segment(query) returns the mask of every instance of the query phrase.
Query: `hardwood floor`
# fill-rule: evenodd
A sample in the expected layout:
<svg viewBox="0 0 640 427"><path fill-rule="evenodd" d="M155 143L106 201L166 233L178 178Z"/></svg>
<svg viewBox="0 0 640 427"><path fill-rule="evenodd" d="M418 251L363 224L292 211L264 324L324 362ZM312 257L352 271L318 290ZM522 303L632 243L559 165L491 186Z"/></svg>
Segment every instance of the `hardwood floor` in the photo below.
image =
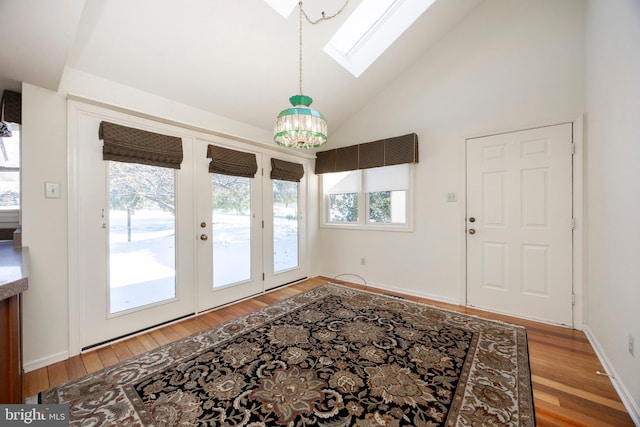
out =
<svg viewBox="0 0 640 427"><path fill-rule="evenodd" d="M476 310L404 295L405 298L485 318L504 321L525 326L527 330L537 426L612 426L621 427L634 425L608 378L595 373L604 370L583 332ZM253 311L325 283L326 278L315 278L283 288L167 326L148 332L25 374L24 396L32 396L48 388L99 370L162 345L216 325L227 320ZM376 292L382 292L365 286L339 282L347 285Z"/></svg>

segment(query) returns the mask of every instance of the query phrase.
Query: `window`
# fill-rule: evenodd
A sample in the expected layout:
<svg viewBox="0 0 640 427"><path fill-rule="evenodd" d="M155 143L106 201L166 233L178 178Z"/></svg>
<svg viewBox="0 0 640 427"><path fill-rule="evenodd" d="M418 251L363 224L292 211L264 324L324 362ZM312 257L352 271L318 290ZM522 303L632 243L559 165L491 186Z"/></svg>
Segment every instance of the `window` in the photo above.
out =
<svg viewBox="0 0 640 427"><path fill-rule="evenodd" d="M434 0L363 0L342 26L325 46L324 51L356 77L360 76L370 65L414 23L417 18L433 4Z"/></svg>
<svg viewBox="0 0 640 427"><path fill-rule="evenodd" d="M175 173L173 169L140 164L108 161L109 208L109 289L110 313L112 314L171 299L176 297L175 272L175 242L176 232L175 209Z"/></svg>
<svg viewBox="0 0 640 427"><path fill-rule="evenodd" d="M273 270L275 274L293 268L299 267L299 225L298 221L299 215L299 188L300 186L298 182L274 179L273 182L273 243L274 261Z"/></svg>
<svg viewBox="0 0 640 427"><path fill-rule="evenodd" d="M298 4L298 0L265 0L265 2L286 19L293 11Z"/></svg>
<svg viewBox="0 0 640 427"><path fill-rule="evenodd" d="M333 173L326 173L322 175L324 220L323 226L388 229L410 229L410 203L411 164L401 164L392 166Z"/></svg>
<svg viewBox="0 0 640 427"><path fill-rule="evenodd" d="M362 0L355 10L346 12L350 15L322 50L357 78L374 62L433 4L436 0ZM288 18L298 4L297 0L265 0L265 2L286 19Z"/></svg>
<svg viewBox="0 0 640 427"><path fill-rule="evenodd" d="M252 178L218 173L211 173L212 206L211 212L213 247L213 289L252 279L252 252L251 248L252 236L252 207L251 196Z"/></svg>
<svg viewBox="0 0 640 427"><path fill-rule="evenodd" d="M20 204L20 125L16 123L7 123L12 135L9 137L0 137L0 224L9 227L17 227Z"/></svg>

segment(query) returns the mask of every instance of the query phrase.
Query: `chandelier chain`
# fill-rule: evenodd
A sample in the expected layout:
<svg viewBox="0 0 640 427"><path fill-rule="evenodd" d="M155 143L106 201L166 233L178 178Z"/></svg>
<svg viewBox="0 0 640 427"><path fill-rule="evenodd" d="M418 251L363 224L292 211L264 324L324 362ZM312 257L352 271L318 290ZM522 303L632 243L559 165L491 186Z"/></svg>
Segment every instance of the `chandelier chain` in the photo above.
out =
<svg viewBox="0 0 640 427"><path fill-rule="evenodd" d="M302 35L302 17L303 15L302 2L299 2L299 94L303 96L302 85L302 74L303 70L302 65L303 52Z"/></svg>
<svg viewBox="0 0 640 427"><path fill-rule="evenodd" d="M300 10L301 8L302 13L307 21L308 22L313 25L317 24L322 21L329 20L330 20L336 17L342 13L348 4L349 0L345 0L345 2L341 8L335 13L332 15L326 16L326 15L324 11L322 12L322 16L316 20L312 20L302 8L302 2L299 2Z"/></svg>
<svg viewBox="0 0 640 427"><path fill-rule="evenodd" d="M302 32L302 21L303 15L308 22L313 25L317 24L322 21L330 20L336 17L342 13L348 4L349 0L345 0L345 2L341 8L335 13L331 15L327 16L323 10L322 15L318 20L311 20L307 14L304 10L302 1L298 2L299 8L299 94L303 96L302 85L302 73L303 69L302 64L303 51Z"/></svg>

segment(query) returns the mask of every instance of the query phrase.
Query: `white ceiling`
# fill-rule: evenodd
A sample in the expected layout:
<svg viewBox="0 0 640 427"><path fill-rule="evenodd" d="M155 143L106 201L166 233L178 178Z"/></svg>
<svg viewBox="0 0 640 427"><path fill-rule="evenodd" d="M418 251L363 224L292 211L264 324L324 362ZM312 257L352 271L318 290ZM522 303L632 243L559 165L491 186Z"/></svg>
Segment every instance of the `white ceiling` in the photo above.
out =
<svg viewBox="0 0 640 427"><path fill-rule="evenodd" d="M277 113L289 105L288 97L298 93L298 8L286 20L262 0L87 0L0 0L0 34L4 48L0 52L0 89L20 90L20 81L57 91L65 66L70 67L220 115L270 130ZM313 107L328 117L329 133L336 130L356 112L426 53L427 49L476 7L483 0L439 0L367 70L357 80L321 50L351 11L357 7L361 0L350 0L344 13L335 19L314 25L303 22L303 92L314 99ZM305 0L304 9L312 19L320 17L323 10L329 16L341 7L345 0Z"/></svg>

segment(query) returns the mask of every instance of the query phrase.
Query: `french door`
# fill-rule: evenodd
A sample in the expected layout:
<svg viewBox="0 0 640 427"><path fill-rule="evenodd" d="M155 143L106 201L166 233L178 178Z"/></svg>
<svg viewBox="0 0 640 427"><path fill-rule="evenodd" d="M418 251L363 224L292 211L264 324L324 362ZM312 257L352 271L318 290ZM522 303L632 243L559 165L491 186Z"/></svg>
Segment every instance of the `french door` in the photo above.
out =
<svg viewBox="0 0 640 427"><path fill-rule="evenodd" d="M198 310L206 310L263 292L262 248L262 175L258 173L252 177L247 177L209 172L207 152L209 145L220 146L221 142L198 139L196 145L197 203L198 233L197 237L198 269L197 277L198 297ZM262 165L262 154L237 151L254 155L257 165Z"/></svg>
<svg viewBox="0 0 640 427"><path fill-rule="evenodd" d="M198 310L205 310L235 301L306 277L305 247L303 237L306 231L304 218L301 211L306 201L303 183L271 178L269 172L271 156L267 153L252 152L251 148L225 145L225 141L197 139L197 155L198 251ZM210 145L221 146L247 154L255 155L258 171L254 177L245 177L209 172L207 150ZM278 157L288 157L278 153Z"/></svg>
<svg viewBox="0 0 640 427"><path fill-rule="evenodd" d="M75 159L75 197L70 202L71 209L77 211L77 223L70 225L70 231L77 231L77 237L71 244L77 245L75 253L78 270L78 307L70 307L79 311L79 346L83 349L191 314L194 310L193 270L181 267L190 265L194 254L192 242L188 235L179 231L191 227L188 210L193 198L189 166L177 169L103 160L102 143L98 136L98 129L103 117L70 109L73 114L70 143ZM184 157L191 157L191 147L183 141ZM145 129L146 123L135 123L136 128Z"/></svg>
<svg viewBox="0 0 640 427"><path fill-rule="evenodd" d="M299 162L297 157L258 149L252 145L201 134L85 104L69 102L70 208L69 238L70 246L70 354L164 323L232 302L307 277L304 208L306 203L304 182L273 180L269 175L271 157L276 156ZM98 130L102 120L142 130L181 137L184 157L180 169L176 169L104 160ZM210 144L255 155L258 170L253 177L243 177L209 172L207 149Z"/></svg>

